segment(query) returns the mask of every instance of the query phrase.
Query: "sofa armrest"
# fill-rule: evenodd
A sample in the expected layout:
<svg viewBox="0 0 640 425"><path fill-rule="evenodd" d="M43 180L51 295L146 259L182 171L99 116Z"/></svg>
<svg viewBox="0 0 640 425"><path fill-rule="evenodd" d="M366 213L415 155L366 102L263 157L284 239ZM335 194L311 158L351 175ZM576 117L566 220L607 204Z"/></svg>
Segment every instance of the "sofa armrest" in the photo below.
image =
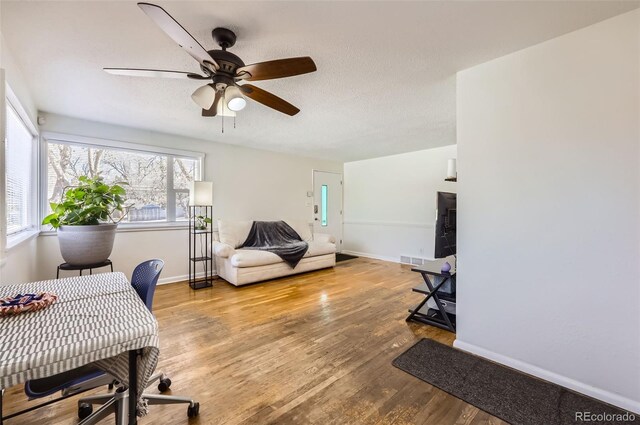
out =
<svg viewBox="0 0 640 425"><path fill-rule="evenodd" d="M235 249L231 246L227 244L226 244L217 241L213 243L213 251L215 255L219 257L226 258L230 257L235 254Z"/></svg>
<svg viewBox="0 0 640 425"><path fill-rule="evenodd" d="M314 239L315 241L332 243L336 244L336 239L333 235L322 233L315 233L314 235Z"/></svg>

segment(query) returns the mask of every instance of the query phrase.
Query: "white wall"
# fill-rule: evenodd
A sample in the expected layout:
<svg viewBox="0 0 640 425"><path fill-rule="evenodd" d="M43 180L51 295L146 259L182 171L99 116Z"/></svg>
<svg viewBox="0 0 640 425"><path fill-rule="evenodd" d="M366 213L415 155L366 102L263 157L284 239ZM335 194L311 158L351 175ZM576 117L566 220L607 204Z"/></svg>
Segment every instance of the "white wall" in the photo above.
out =
<svg viewBox="0 0 640 425"><path fill-rule="evenodd" d="M36 239L31 239L5 252L0 252L0 284L10 282L34 280L36 275ZM36 123L37 111L31 94L22 76L22 72L14 60L11 52L7 47L3 37L0 32L0 68L4 69L6 82L12 89L27 114L34 124ZM0 92L0 98L4 99L4 82L0 81L3 86ZM4 115L0 119L0 126L4 127ZM5 193L0 193L0 199L5 200ZM4 233L4 222L0 227ZM4 174L4 168L0 167L2 175ZM4 209L4 202L0 203ZM4 221L4 215L1 216Z"/></svg>
<svg viewBox="0 0 640 425"><path fill-rule="evenodd" d="M458 331L455 345L636 412L640 412L640 106L640 11L634 11L459 73L457 86L459 175L458 190Z"/></svg>
<svg viewBox="0 0 640 425"><path fill-rule="evenodd" d="M342 172L342 163L294 156L159 133L80 120L53 114L40 114L46 117L46 124L40 127L42 132L57 132L89 137L95 137L165 147L170 147L206 153L203 178L214 182L214 217L229 219L276 219L289 218L309 221L311 216L311 204L307 205L306 192L312 190L312 170L317 169L338 172ZM157 257L165 260L165 268L162 275L163 281L185 280L188 272L188 234L186 230L161 230L157 231L118 232L112 258L116 269L130 274L136 264L148 258ZM56 236L44 235L39 237L38 247L39 279L55 277L56 266L61 262Z"/></svg>
<svg viewBox="0 0 640 425"><path fill-rule="evenodd" d="M5 69L5 77L6 81L15 93L32 122L36 125L37 109L31 93L25 81L22 76L22 71L14 59L13 55L7 46L0 32L0 67Z"/></svg>
<svg viewBox="0 0 640 425"><path fill-rule="evenodd" d="M38 239L34 237L15 246L5 252L0 269L0 284L5 284L37 280L39 275L38 270L39 266L37 258L37 243Z"/></svg>
<svg viewBox="0 0 640 425"><path fill-rule="evenodd" d="M444 181L447 171L447 160L457 156L457 149L455 145L359 161L344 163L344 252L399 262L402 255L424 258L433 258L434 250L434 234L436 199L436 191L456 192L456 183Z"/></svg>

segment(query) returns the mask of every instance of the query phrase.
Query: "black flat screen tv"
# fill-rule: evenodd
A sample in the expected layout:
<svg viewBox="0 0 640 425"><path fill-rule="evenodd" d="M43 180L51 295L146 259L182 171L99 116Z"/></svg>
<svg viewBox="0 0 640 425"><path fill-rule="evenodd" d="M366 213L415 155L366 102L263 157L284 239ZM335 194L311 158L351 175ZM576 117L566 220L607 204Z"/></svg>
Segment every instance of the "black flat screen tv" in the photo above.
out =
<svg viewBox="0 0 640 425"><path fill-rule="evenodd" d="M455 193L443 192L437 192L437 199L436 221L435 230L435 247L434 258L444 258L456 254L456 218L457 198Z"/></svg>

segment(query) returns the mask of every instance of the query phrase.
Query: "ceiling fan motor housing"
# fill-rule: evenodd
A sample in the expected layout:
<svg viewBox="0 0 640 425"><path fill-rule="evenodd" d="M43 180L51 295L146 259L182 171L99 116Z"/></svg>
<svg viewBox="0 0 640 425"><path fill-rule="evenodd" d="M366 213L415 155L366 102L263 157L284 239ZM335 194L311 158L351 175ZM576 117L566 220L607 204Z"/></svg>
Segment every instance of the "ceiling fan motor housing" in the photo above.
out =
<svg viewBox="0 0 640 425"><path fill-rule="evenodd" d="M216 90L223 90L228 86L235 84L236 69L246 66L245 65L241 58L234 54L225 50L211 50L207 52L216 62L220 67L212 77ZM204 68L203 71L207 72Z"/></svg>
<svg viewBox="0 0 640 425"><path fill-rule="evenodd" d="M236 84L233 78L219 73L218 73L212 77L213 81L214 87L217 91L221 91L226 89L228 86L232 86Z"/></svg>

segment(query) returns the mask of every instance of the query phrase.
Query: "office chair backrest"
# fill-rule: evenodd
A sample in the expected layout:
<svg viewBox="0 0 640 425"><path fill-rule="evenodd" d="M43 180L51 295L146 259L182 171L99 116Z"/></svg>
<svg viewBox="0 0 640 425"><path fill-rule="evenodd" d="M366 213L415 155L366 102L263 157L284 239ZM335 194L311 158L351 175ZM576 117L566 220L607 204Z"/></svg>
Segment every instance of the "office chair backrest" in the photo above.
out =
<svg viewBox="0 0 640 425"><path fill-rule="evenodd" d="M164 266L163 260L158 259L154 259L143 262L134 269L131 280L131 284L150 311L152 311L153 298L157 282Z"/></svg>

